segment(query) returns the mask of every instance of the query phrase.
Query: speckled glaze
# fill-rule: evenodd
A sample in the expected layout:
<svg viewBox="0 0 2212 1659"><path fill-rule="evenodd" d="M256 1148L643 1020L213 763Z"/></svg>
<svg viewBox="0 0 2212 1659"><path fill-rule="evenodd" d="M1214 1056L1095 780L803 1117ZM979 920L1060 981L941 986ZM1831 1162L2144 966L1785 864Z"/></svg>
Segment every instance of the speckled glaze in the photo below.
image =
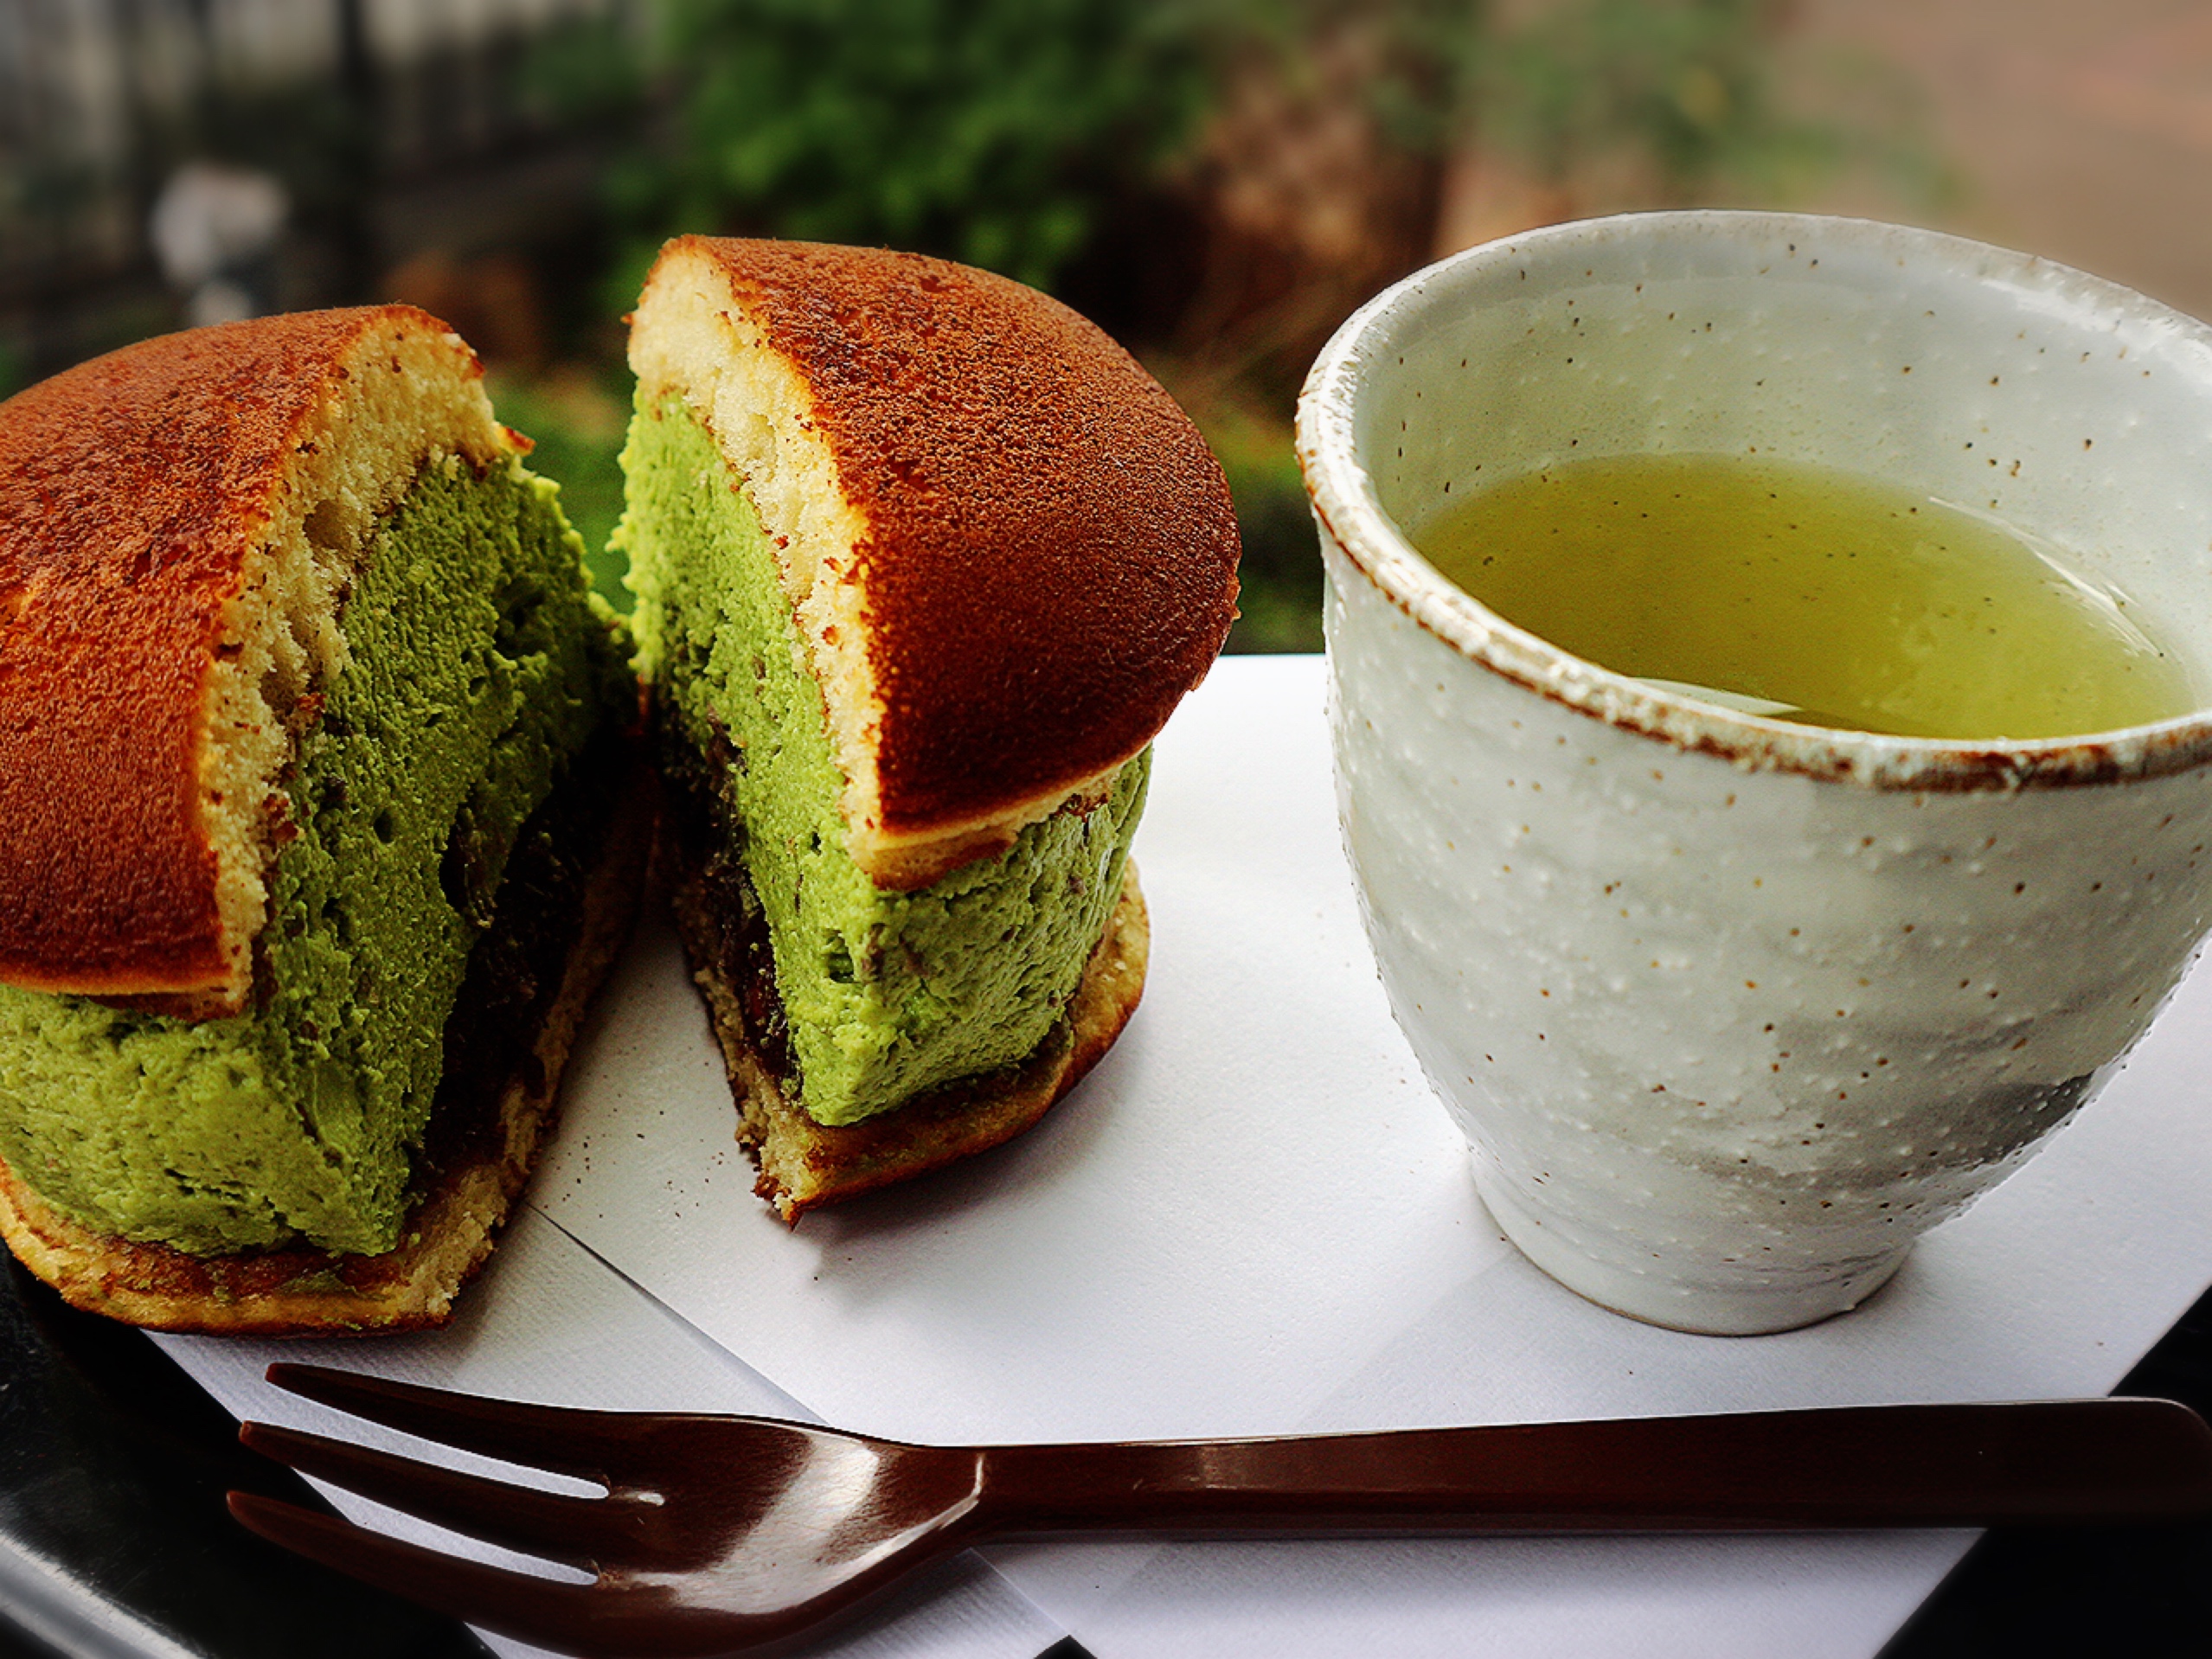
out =
<svg viewBox="0 0 2212 1659"><path fill-rule="evenodd" d="M1550 463L1625 452L1742 453L1846 467L1995 514L2054 541L2156 621L2212 693L2212 330L2118 286L2035 259L1936 234L1861 221L1708 211L1570 224L1474 250L1412 277L1354 315L1317 362L1299 405L1298 449L1323 534L1339 809L1371 938L1397 1019L1475 1149L1476 1181L1501 1227L1546 1271L1599 1303L1667 1326L1730 1334L1786 1329L1854 1306L1894 1273L1917 1235L1995 1184L2094 1094L2177 983L2212 916L2212 714L2075 740L1965 744L1810 730L1692 702L1583 662L1508 624L1439 577L1407 541L1458 495Z"/></svg>

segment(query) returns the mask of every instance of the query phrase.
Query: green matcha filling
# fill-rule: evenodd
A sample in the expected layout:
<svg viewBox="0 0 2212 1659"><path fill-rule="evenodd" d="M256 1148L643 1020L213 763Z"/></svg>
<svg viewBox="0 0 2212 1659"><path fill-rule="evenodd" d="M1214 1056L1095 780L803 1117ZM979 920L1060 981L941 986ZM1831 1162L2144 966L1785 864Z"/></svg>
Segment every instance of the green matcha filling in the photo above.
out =
<svg viewBox="0 0 2212 1659"><path fill-rule="evenodd" d="M349 652L286 780L292 829L276 861L253 1012L200 1022L120 1010L90 1000L0 987L0 1155L54 1207L99 1231L207 1255L300 1241L333 1251L378 1252L397 1243L408 1197L410 1153L421 1141L443 1062L443 1037L474 945L490 920L501 873L522 827L592 735L633 694L614 638L585 594L580 544L561 517L553 485L514 465L481 477L452 460L432 466L378 528L342 617Z"/></svg>
<svg viewBox="0 0 2212 1659"><path fill-rule="evenodd" d="M625 450L628 510L615 539L629 554L641 668L654 680L672 778L705 795L714 835L734 842L765 919L788 1050L783 1086L820 1124L850 1124L939 1086L1016 1064L1038 1047L1062 1014L1115 904L1145 788L1150 753L1122 768L1104 803L1030 824L1003 855L971 863L920 892L877 888L849 856L838 803L844 779L832 755L821 693L805 670L788 602L759 520L710 436L677 400L654 409L642 394Z"/></svg>

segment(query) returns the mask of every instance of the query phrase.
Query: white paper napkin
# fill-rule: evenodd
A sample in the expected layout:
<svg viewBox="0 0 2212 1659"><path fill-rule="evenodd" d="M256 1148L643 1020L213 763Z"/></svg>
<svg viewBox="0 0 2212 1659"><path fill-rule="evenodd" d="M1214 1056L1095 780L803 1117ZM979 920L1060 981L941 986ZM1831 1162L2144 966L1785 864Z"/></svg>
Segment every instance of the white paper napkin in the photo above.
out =
<svg viewBox="0 0 2212 1659"><path fill-rule="evenodd" d="M757 1200L705 1019L664 922L644 926L573 1066L560 1137L532 1191L542 1214L805 1410L850 1427L926 1441L1177 1437L1867 1402L2105 1393L2212 1279L2212 1148L2201 1057L2212 1034L2212 977L2195 976L2106 1095L2005 1187L1926 1240L1894 1284L1854 1315L1784 1336L1715 1340L1659 1330L1598 1310L1543 1278L1504 1243L1473 1195L1465 1149L1391 1022L1362 938L1334 822L1318 658L1227 659L1164 733L1138 857L1154 922L1151 982L1132 1028L1087 1082L1021 1141L948 1172L783 1227ZM1964 1550L1966 1534L1920 1533L1802 1538L1353 1544L1000 1547L965 1592L1071 1631L1097 1655L1549 1654L1872 1654ZM543 1350L520 1392L550 1400L682 1405L645 1377L608 1393L605 1358L530 1323L548 1289L503 1259L452 1332L406 1343L463 1386L521 1329ZM261 1358L253 1345L171 1344L234 1407L262 1401L235 1378ZM978 1652L957 1620L939 1652Z"/></svg>

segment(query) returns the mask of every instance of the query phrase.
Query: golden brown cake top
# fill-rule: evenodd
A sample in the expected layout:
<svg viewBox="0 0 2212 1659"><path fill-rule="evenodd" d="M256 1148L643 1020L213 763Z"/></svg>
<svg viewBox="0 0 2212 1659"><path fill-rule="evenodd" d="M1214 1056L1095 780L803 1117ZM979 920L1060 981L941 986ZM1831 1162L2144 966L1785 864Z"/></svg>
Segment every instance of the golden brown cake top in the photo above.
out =
<svg viewBox="0 0 2212 1659"><path fill-rule="evenodd" d="M683 393L738 464L745 413L713 387L715 354L762 349L789 367L800 391L769 416L783 440L767 451L786 475L806 470L792 452L811 440L826 451L848 535L785 552L788 580L830 702L831 726L850 785L846 804L856 857L882 880L907 848L922 855L908 881L945 864L947 842L1036 815L1100 779L1144 746L1216 656L1234 614L1239 539L1225 480L1201 436L1163 388L1105 332L1050 298L990 273L918 255L817 245L683 237L665 248L641 302L633 358L646 382ZM798 541L805 511L775 509L775 484L748 479L770 534ZM682 298L722 307L721 341L684 317Z"/></svg>
<svg viewBox="0 0 2212 1659"><path fill-rule="evenodd" d="M442 323L407 307L381 307L260 319L157 338L80 365L0 403L0 981L36 989L176 1000L207 1013L241 1005L250 987L250 942L266 904L261 866L278 825L270 795L287 749L283 721L314 679L343 655L334 612L368 528L422 464L421 431L375 441L375 458L335 452L388 409L410 407L426 365L446 382L434 398L448 445L493 450L474 359Z"/></svg>

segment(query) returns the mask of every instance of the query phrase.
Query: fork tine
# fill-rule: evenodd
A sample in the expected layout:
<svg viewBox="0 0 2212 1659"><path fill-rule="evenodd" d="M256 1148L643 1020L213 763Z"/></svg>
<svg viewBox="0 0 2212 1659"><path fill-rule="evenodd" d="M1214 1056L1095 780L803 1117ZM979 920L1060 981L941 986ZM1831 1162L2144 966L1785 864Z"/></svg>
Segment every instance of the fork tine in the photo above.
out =
<svg viewBox="0 0 2212 1659"><path fill-rule="evenodd" d="M651 1416L497 1400L316 1366L279 1361L267 1367L266 1380L275 1386L341 1411L433 1441L523 1465L588 1478L606 1479L611 1470L651 1451L654 1420Z"/></svg>
<svg viewBox="0 0 2212 1659"><path fill-rule="evenodd" d="M619 1564L637 1566L669 1552L655 1549L651 1523L661 1508L620 1496L586 1497L551 1493L471 1475L292 1429L250 1422L240 1425L240 1438L249 1449L411 1515L473 1538L585 1568ZM650 1564L678 1567L689 1563L664 1559Z"/></svg>
<svg viewBox="0 0 2212 1659"><path fill-rule="evenodd" d="M630 1592L547 1580L446 1555L276 1500L234 1490L227 1497L232 1515L249 1530L290 1551L451 1616L562 1653L594 1655L622 1653L620 1602Z"/></svg>

